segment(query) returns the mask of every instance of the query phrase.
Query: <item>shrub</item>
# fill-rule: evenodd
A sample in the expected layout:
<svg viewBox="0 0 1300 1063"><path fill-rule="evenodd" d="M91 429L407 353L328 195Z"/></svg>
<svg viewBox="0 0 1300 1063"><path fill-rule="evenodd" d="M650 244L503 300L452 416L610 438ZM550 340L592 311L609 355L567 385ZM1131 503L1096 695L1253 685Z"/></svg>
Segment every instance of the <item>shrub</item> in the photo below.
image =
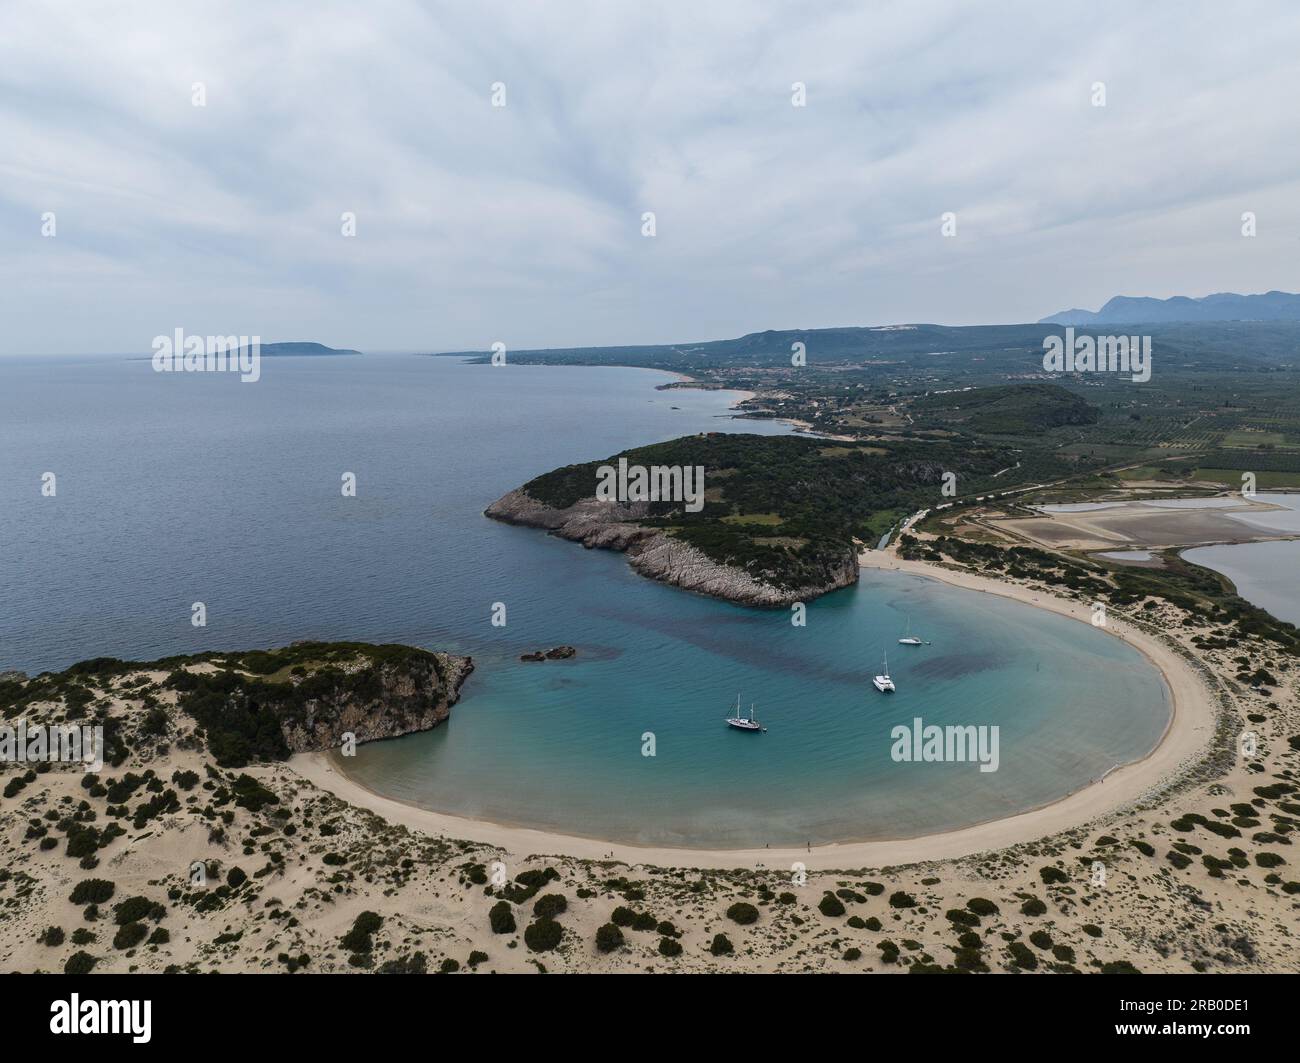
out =
<svg viewBox="0 0 1300 1063"><path fill-rule="evenodd" d="M1035 970L1038 965L1037 957L1021 941L1011 942L1008 949L1014 965L1025 970Z"/></svg>
<svg viewBox="0 0 1300 1063"><path fill-rule="evenodd" d="M530 950L536 952L548 951L554 949L559 943L563 934L562 926L552 918L541 918L530 924L525 930L524 935L525 943Z"/></svg>
<svg viewBox="0 0 1300 1063"><path fill-rule="evenodd" d="M506 901L502 900L497 902L489 911L489 918L492 931L497 934L513 933L516 929L516 924L511 905Z"/></svg>
<svg viewBox="0 0 1300 1063"><path fill-rule="evenodd" d="M665 936L660 939L658 947L659 953L666 957L674 957L681 954L683 950L683 946L673 938Z"/></svg>
<svg viewBox="0 0 1300 1063"><path fill-rule="evenodd" d="M623 946L625 941L622 930L612 922L604 924L597 930L596 939L597 950L603 953L611 952Z"/></svg>
<svg viewBox="0 0 1300 1063"><path fill-rule="evenodd" d="M427 961L423 952L417 951L407 956L387 961L377 968L378 974L421 975L427 972ZM444 960L441 973L451 973L451 969L446 968L448 963L456 964L456 960ZM350 961L356 961L359 957L354 955ZM305 965L306 958L302 957L302 965Z"/></svg>
<svg viewBox="0 0 1300 1063"><path fill-rule="evenodd" d="M1039 929L1034 931L1030 935L1030 940L1033 945L1042 950L1050 949L1052 945L1052 940L1049 934L1045 930Z"/></svg>
<svg viewBox="0 0 1300 1063"><path fill-rule="evenodd" d="M77 975L87 974L93 969L98 959L83 951L78 951L67 960L64 967L64 974Z"/></svg>
<svg viewBox="0 0 1300 1063"><path fill-rule="evenodd" d="M1101 937L1103 933L1102 928L1094 924L1084 924L1081 928L1084 932L1090 936L1097 938Z"/></svg>
<svg viewBox="0 0 1300 1063"><path fill-rule="evenodd" d="M567 900L564 895L556 893L544 895L535 902L533 909L534 916L540 918L554 918L567 910Z"/></svg>
<svg viewBox="0 0 1300 1063"><path fill-rule="evenodd" d="M113 896L115 889L115 884L110 881L92 878L83 880L75 886L70 897L71 903L78 904L105 903Z"/></svg>
<svg viewBox="0 0 1300 1063"><path fill-rule="evenodd" d="M135 896L126 899L114 906L114 922L120 926L141 920L152 915L156 918L160 918L162 913L155 913L155 909L162 907L142 896Z"/></svg>
<svg viewBox="0 0 1300 1063"><path fill-rule="evenodd" d="M353 953L369 953L373 946L372 935L379 930L383 920L378 914L367 910L357 916L351 930L341 938L341 943L344 948Z"/></svg>
<svg viewBox="0 0 1300 1063"><path fill-rule="evenodd" d="M862 954L860 949L856 947L851 947L845 951L842 957L844 961L851 962L859 960Z"/></svg>
<svg viewBox="0 0 1300 1063"><path fill-rule="evenodd" d="M232 889L236 889L246 881L248 876L239 866L232 866L228 871L226 875L226 882Z"/></svg>
<svg viewBox="0 0 1300 1063"><path fill-rule="evenodd" d="M978 915L983 916L989 916L999 914L999 907L993 902L985 898L976 897L970 899L967 903L967 908Z"/></svg>
<svg viewBox="0 0 1300 1063"><path fill-rule="evenodd" d="M735 902L727 909L726 916L739 925L747 925L755 923L759 917L759 911L755 906L747 902Z"/></svg>
<svg viewBox="0 0 1300 1063"><path fill-rule="evenodd" d="M622 927L630 927L635 920L636 914L631 908L624 906L617 906L611 914L611 921L615 926Z"/></svg>
<svg viewBox="0 0 1300 1063"><path fill-rule="evenodd" d="M120 926L114 937L113 943L114 947L120 950L131 949L140 943L148 934L148 927L139 921L131 921Z"/></svg>
<svg viewBox="0 0 1300 1063"><path fill-rule="evenodd" d="M63 944L65 937L65 933L61 927L50 926L43 932L38 940L43 944L50 947L57 947Z"/></svg>
<svg viewBox="0 0 1300 1063"><path fill-rule="evenodd" d="M898 908L910 908L916 905L915 898L903 891L897 891L891 895L888 902L891 907Z"/></svg>
<svg viewBox="0 0 1300 1063"><path fill-rule="evenodd" d="M170 935L168 929L161 927L156 927L148 939L147 944L152 945L160 945L170 943Z"/></svg>
<svg viewBox="0 0 1300 1063"><path fill-rule="evenodd" d="M826 893L822 898L818 905L818 909L825 915L829 917L836 917L844 915L846 910L842 902L832 893Z"/></svg>
<svg viewBox="0 0 1300 1063"><path fill-rule="evenodd" d="M1046 904L1040 899L1035 897L1031 897L1024 902L1021 907L1021 913L1027 916L1042 916L1046 911Z"/></svg>
<svg viewBox="0 0 1300 1063"><path fill-rule="evenodd" d="M1045 885L1051 885L1055 883L1062 883L1068 881L1068 877L1066 873L1059 868L1052 866L1043 866L1039 871L1041 879Z"/></svg>
<svg viewBox="0 0 1300 1063"><path fill-rule="evenodd" d="M713 939L709 948L710 953L715 956L727 955L733 953L734 949L733 945L729 938L723 933L717 933Z"/></svg>

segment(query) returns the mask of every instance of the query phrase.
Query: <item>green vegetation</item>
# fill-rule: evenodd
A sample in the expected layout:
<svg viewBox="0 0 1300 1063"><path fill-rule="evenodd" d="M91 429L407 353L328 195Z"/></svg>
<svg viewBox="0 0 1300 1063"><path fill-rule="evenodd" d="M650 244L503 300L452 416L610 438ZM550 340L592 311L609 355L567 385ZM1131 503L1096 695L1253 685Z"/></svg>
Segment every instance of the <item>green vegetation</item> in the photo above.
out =
<svg viewBox="0 0 1300 1063"><path fill-rule="evenodd" d="M562 926L552 918L540 918L533 922L525 929L524 936L525 943L529 950L536 952L549 951L557 947L563 936Z"/></svg>
<svg viewBox="0 0 1300 1063"><path fill-rule="evenodd" d="M69 898L72 903L80 905L105 903L114 895L115 885L110 881L99 879L84 879L75 886Z"/></svg>
<svg viewBox="0 0 1300 1063"><path fill-rule="evenodd" d="M611 922L604 924L597 930L596 939L597 950L603 953L611 952L623 946L625 940L621 929Z"/></svg>
<svg viewBox="0 0 1300 1063"><path fill-rule="evenodd" d="M516 923L511 905L506 901L502 900L493 905L489 912L489 919L492 931L497 934L513 933L516 929Z"/></svg>
<svg viewBox="0 0 1300 1063"><path fill-rule="evenodd" d="M534 916L538 918L554 918L566 911L567 907L567 899L563 894L554 893L544 895L535 902L533 909Z"/></svg>
<svg viewBox="0 0 1300 1063"><path fill-rule="evenodd" d="M981 388L970 391L947 391L917 400L911 407L912 412L947 427L961 427L980 434L1018 436L1067 425L1092 425L1100 421L1101 411L1081 397L1058 385L1045 383Z"/></svg>
<svg viewBox="0 0 1300 1063"><path fill-rule="evenodd" d="M349 952L365 954L371 951L373 947L373 936L380 928L384 918L371 911L364 911L357 916L351 929L341 939L341 946Z"/></svg>
<svg viewBox="0 0 1300 1063"><path fill-rule="evenodd" d="M727 909L726 916L739 925L749 925L757 922L759 915L758 909L753 905L747 902L735 902Z"/></svg>
<svg viewBox="0 0 1300 1063"><path fill-rule="evenodd" d="M844 915L846 910L842 902L832 893L827 892L821 899L817 907L821 913L829 917L838 917Z"/></svg>
<svg viewBox="0 0 1300 1063"><path fill-rule="evenodd" d="M164 663L178 664L201 660L220 665L218 672L197 673L177 667L165 684L179 692L178 707L193 717L204 731L210 749L219 766L239 768L255 761L284 760L290 753L284 737L284 726L304 723L308 701L321 704L374 701L384 693L381 670L412 686L416 696L436 695L444 682L443 668L435 654L412 647L355 643L302 643L279 650L185 658ZM302 668L302 675L293 675L294 668Z"/></svg>
<svg viewBox="0 0 1300 1063"><path fill-rule="evenodd" d="M651 501L642 526L662 530L696 547L715 561L740 568L762 581L783 590L826 585L855 564L854 538L874 543L899 515L941 502L945 474L955 474L963 494L1012 481L994 479L994 474L1014 468L1019 457L1007 447L965 439L957 443L900 441L885 448L878 446L842 447L828 457L821 440L792 436L705 434L629 450L611 458L557 469L523 485L527 495L560 510L596 496L599 467L626 458L629 464L668 467L703 466L706 501L699 513L687 512L682 502Z"/></svg>

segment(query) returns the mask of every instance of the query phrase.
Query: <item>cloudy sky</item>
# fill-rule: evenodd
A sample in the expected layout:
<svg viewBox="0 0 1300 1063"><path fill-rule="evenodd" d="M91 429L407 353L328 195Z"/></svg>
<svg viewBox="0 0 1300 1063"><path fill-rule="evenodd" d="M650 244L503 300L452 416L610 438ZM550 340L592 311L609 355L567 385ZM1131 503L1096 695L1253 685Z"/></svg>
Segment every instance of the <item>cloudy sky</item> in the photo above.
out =
<svg viewBox="0 0 1300 1063"><path fill-rule="evenodd" d="M736 2L272 3L267 0L61 4L4 0L0 19L0 352L147 351L153 336L173 331L314 340L364 349L447 349L689 341L766 329L929 321L957 324L1026 321L1075 305L1094 309L1111 296L1300 290L1300 7L1292 3L788 3ZM1255 212L1258 236L1242 237L1242 212ZM356 236L341 235L343 212L356 214ZM806 85L806 107L792 106L793 83ZM944 237L941 217L955 212L957 235ZM655 236L641 235L645 211L655 212ZM493 84L505 85L505 107L493 107ZM1093 106L1095 82L1105 83L1105 107ZM52 211L56 234L42 236L42 217Z"/></svg>

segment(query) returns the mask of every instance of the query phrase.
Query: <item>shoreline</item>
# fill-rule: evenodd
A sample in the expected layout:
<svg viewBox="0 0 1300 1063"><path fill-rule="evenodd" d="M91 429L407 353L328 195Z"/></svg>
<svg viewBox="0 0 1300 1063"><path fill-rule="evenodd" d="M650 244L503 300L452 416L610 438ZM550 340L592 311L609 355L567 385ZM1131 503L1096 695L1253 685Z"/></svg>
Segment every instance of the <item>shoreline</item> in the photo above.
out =
<svg viewBox="0 0 1300 1063"><path fill-rule="evenodd" d="M1114 619L1105 630L1139 650L1161 674L1170 696L1170 716L1162 736L1144 757L1110 769L1097 779L1047 804L1009 816L953 830L900 839L831 843L810 847L722 849L643 846L498 823L433 811L373 792L341 771L330 752L295 755L288 763L294 771L323 790L392 822L424 833L477 842L517 856L546 855L638 865L721 869L786 867L797 862L812 870L889 867L955 859L1024 843L1083 826L1132 804L1202 751L1214 734L1217 710L1212 692L1175 652L1157 638ZM980 593L991 593L1090 624L1088 607L1047 593L897 557L884 551L867 551L859 555L859 568L907 572Z"/></svg>

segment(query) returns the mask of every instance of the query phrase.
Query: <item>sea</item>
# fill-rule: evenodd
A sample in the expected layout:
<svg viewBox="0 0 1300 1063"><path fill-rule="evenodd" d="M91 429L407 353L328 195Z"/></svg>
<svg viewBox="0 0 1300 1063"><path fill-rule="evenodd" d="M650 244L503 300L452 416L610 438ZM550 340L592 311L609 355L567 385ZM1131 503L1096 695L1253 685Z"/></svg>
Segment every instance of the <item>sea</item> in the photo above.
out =
<svg viewBox="0 0 1300 1063"><path fill-rule="evenodd" d="M902 573L865 571L859 584L809 603L802 627L792 611L743 608L640 578L621 556L483 518L484 506L540 472L699 431L786 433L783 423L734 418L735 392L659 388L673 376L634 368L494 366L412 353L264 359L258 382L218 373L155 373L148 359L105 356L0 357L0 667L36 673L100 655L142 660L178 653L277 646L309 638L399 642L474 656L476 667L447 723L428 732L362 746L346 771L377 792L442 812L625 842L716 848L910 837L1002 817L1056 800L1152 749L1170 719L1168 692L1156 669L1132 647L1096 628L1021 604ZM997 728L999 766L897 760L896 730L913 724ZM570 661L520 662L520 654L566 643L578 649ZM748 734L724 725L738 700L767 730ZM898 692L881 695L870 684L886 657ZM927 645L898 645L908 625Z"/></svg>

